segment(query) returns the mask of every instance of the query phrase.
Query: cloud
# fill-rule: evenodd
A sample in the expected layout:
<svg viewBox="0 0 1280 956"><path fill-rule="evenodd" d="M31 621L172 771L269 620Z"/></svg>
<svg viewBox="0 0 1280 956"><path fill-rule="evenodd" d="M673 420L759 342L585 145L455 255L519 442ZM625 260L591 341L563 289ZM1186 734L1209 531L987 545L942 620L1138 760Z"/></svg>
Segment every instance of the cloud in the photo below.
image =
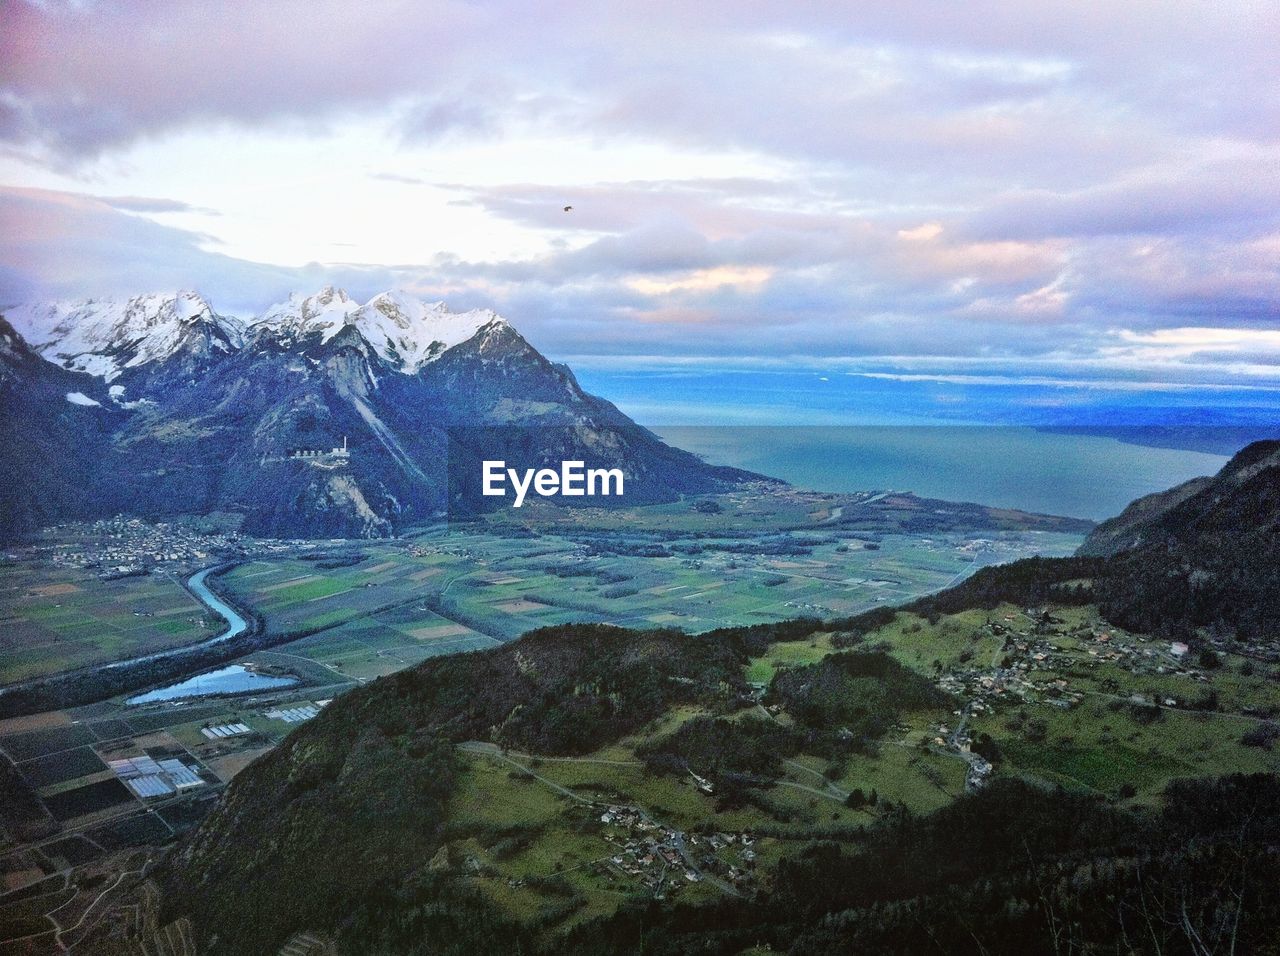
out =
<svg viewBox="0 0 1280 956"><path fill-rule="evenodd" d="M1006 238L1083 237L1126 235L1162 235L1215 232L1280 226L1280 142L1273 146L1238 149L1228 156L1180 157L1178 164L1140 169L1112 181L1070 191L1021 190L995 197L983 210L967 218L963 227L973 236Z"/></svg>
<svg viewBox="0 0 1280 956"><path fill-rule="evenodd" d="M120 211L113 202L97 197L56 191L0 187L0 263L0 306L11 306L25 301L103 295L130 295L153 290L193 288L212 293L219 308L232 312L254 312L286 297L291 290L315 288L334 280L368 295L396 284L397 275L391 270L315 265L298 268L284 268L239 259L206 249L202 235Z"/></svg>
<svg viewBox="0 0 1280 956"><path fill-rule="evenodd" d="M405 185L431 185L429 180L418 177L388 172L375 172L369 174L370 178Z"/></svg>
<svg viewBox="0 0 1280 956"><path fill-rule="evenodd" d="M0 60L6 63L0 130L10 141L38 141L63 156L88 155L142 137L201 122L337 121L354 110L400 103L406 136L485 131L531 123L614 136L656 136L675 141L841 161L891 158L906 165L928 165L947 155L956 169L1018 169L1033 161L1062 179L1110 165L1116 150L1137 150L1154 134L1181 130L1268 139L1280 119L1280 95L1271 79L1272 38L1280 32L1280 11L1244 0L1197 6L1194 16L1174 14L1164 5L1147 2L1085 8L1065 2L983 2L956 7L930 3L853 2L816 6L710 0L696 5L655 2L641 10L580 2L480 4L371 0L356 7L338 0L280 0L234 11L197 0L76 3L14 1L1 8Z"/></svg>
<svg viewBox="0 0 1280 956"><path fill-rule="evenodd" d="M189 212L207 215L218 215L217 211L204 207L196 206L179 200L149 197L129 196L102 196L101 201L112 207L126 212L147 213Z"/></svg>
<svg viewBox="0 0 1280 956"><path fill-rule="evenodd" d="M287 119L324 119L405 91L429 87L449 76L460 49L450 36L472 36L494 22L494 14L457 4L415 5L374 0L357 8L341 3L289 0L233 10L194 0L42 4L18 0L0 6L0 60L7 64L0 95L0 132L12 141L38 141L58 156L90 156L136 139L201 122L231 121L251 125Z"/></svg>
<svg viewBox="0 0 1280 956"><path fill-rule="evenodd" d="M1213 384L1194 382L1173 382L1166 380L1126 380L1113 377L1092 379L1080 378L1066 378L1032 375L1005 375L983 374L857 372L849 374L867 378L903 382L930 382L944 384L995 386L1041 386L1058 389L1113 390L1140 392L1183 391L1227 391L1272 393L1280 392L1280 385L1259 385L1240 382Z"/></svg>
<svg viewBox="0 0 1280 956"><path fill-rule="evenodd" d="M858 355L982 362L1089 362L1113 376L1141 366L1155 375L1266 376L1277 346L1246 337L1181 350L1159 336L1186 329L1265 330L1280 323L1280 100L1272 47L1280 29L1280 7L1237 0L1208 4L1040 2L779 4L755 0L618 4L377 0L281 0L232 9L196 0L66 2L0 2L0 149L11 168L47 167L32 181L93 182L105 165L184 136L240 137L247 131L324 147L350 126L376 132L350 174L385 197L412 196L415 227L380 232L446 236L459 221L521 242L473 243L468 253L364 266L329 263L285 267L221 254L213 235L233 217L230 204L200 195L216 212L149 182L113 197L11 187L0 192L0 300L197 285L226 309L254 311L296 288L345 283L358 296L399 284L462 306L495 305L551 353L825 359ZM647 180L595 165L633 150L663 158ZM324 237L320 249L355 249L380 223ZM205 235L151 218L171 213L211 215ZM549 142L576 161L550 170L530 155ZM460 168L435 161L445 154L482 157L483 171ZM320 188L302 177L262 182L264 190ZM430 202L453 202L447 227L432 222Z"/></svg>
<svg viewBox="0 0 1280 956"><path fill-rule="evenodd" d="M670 218L523 261L467 262L445 257L425 263L367 267L330 263L288 268L246 261L211 250L204 236L121 211L100 198L73 193L0 188L0 304L41 297L137 293L144 290L194 287L208 293L219 308L250 315L296 291L336 282L360 298L397 285L460 307L495 306L549 354L703 356L780 358L931 357L950 366L933 374L955 373L955 363L1056 362L1069 374L1121 376L1140 367L1172 381L1194 368L1205 383L1246 374L1252 382L1280 375L1265 356L1280 349L1270 333L1238 315L1196 326L1182 318L1193 296L1247 299L1246 290L1218 277L1203 245L1099 254L1097 262L1067 255L1059 242L989 243L952 238L948 231L816 216L813 228L777 229L771 216L735 219L735 230L713 240L688 222ZM1255 310L1275 309L1273 239L1251 240L1248 277ZM1105 270L1105 282L1085 277L1090 269ZM1101 285L1108 289L1105 301L1089 290Z"/></svg>

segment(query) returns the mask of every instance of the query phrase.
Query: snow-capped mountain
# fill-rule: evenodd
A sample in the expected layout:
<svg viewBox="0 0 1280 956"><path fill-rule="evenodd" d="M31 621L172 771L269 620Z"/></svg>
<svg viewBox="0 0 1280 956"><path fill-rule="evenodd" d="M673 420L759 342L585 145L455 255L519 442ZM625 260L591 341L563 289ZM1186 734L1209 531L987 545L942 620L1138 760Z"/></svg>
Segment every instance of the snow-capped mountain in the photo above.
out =
<svg viewBox="0 0 1280 956"><path fill-rule="evenodd" d="M638 504L731 487L759 476L709 465L689 453L667 446L608 402L582 391L571 370L542 356L514 327L487 309L458 313L402 292L386 292L359 305L340 289L327 288L312 296L292 296L248 325L219 315L194 292L18 310L10 313L39 349L39 355L12 333L0 345L0 438L7 434L19 460L37 467L8 469L11 481L0 483L0 518L31 515L7 530L16 531L68 515L127 513L150 515L239 513L245 533L282 537L383 536L445 514L471 514L499 505L480 493L481 462L497 459L548 468L568 459L625 470L627 498L605 504ZM54 481L65 492L46 508L33 505Z"/></svg>
<svg viewBox="0 0 1280 956"><path fill-rule="evenodd" d="M277 334L282 340L291 341L318 334L323 341L328 341L346 325L351 324L350 318L358 306L344 290L329 286L308 297L294 291L285 301L271 307L251 323L250 337L264 330L269 330Z"/></svg>
<svg viewBox="0 0 1280 956"><path fill-rule="evenodd" d="M166 360L185 348L204 355L237 351L250 339L268 333L285 348L315 341L325 344L346 327L354 328L382 359L405 374L412 374L450 349L473 338L483 327L506 322L490 309L453 312L444 302L426 302L401 290L380 293L361 305L342 290L331 286L309 296L296 293L247 322L217 312L198 292L154 293L123 299L97 299L20 307L5 311L5 317L42 356L60 366L113 381L126 371Z"/></svg>
<svg viewBox="0 0 1280 956"><path fill-rule="evenodd" d="M127 370L167 359L187 346L198 346L217 352L232 352L243 344L244 326L237 318L218 314L202 296L189 290L175 293L152 293L124 299L108 298L6 309L5 317L40 355L62 367L91 374L110 382Z"/></svg>
<svg viewBox="0 0 1280 956"><path fill-rule="evenodd" d="M268 329L285 341L294 342L318 337L326 343L346 327L353 327L383 359L405 373L413 373L448 350L474 337L481 329L493 323L505 324L505 320L491 310L479 309L455 314L444 302L425 302L402 290L379 293L362 305L351 299L344 290L328 287L306 298L296 294L265 312L250 328L250 335Z"/></svg>

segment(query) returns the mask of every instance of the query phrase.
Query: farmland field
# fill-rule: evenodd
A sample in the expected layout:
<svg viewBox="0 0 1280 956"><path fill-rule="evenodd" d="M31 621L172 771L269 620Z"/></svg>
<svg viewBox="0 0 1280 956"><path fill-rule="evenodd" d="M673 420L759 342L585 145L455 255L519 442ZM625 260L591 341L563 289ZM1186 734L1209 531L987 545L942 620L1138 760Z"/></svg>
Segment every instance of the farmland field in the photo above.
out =
<svg viewBox="0 0 1280 956"><path fill-rule="evenodd" d="M98 813L132 801L133 797L120 781L112 778L61 792L44 798L45 805L57 820L62 821Z"/></svg>
<svg viewBox="0 0 1280 956"><path fill-rule="evenodd" d="M460 528L432 527L401 541L351 543L331 551L245 562L221 578L236 599L261 614L270 633L293 637L288 654L321 665L333 680L366 681L440 654L491 647L538 627L586 621L636 628L673 627L694 632L725 626L776 621L802 616L835 617L902 601L944 587L984 565L1031 554L1068 554L1080 540L1075 533L1038 530L944 530L927 536L903 531L892 521L876 519L874 532L830 524L834 510L824 496L727 497L732 513L700 514L681 504L613 512L552 510L538 514L531 527L498 517Z"/></svg>
<svg viewBox="0 0 1280 956"><path fill-rule="evenodd" d="M683 503L616 510L531 507L462 524L425 527L398 540L259 546L245 538L235 548L248 556L219 578L219 587L262 620L272 644L289 643L294 663L313 662L308 680L326 674L336 682L363 682L440 654L491 647L538 627L585 621L697 631L804 616L833 617L900 602L957 581L979 567L1031 554L1068 554L1081 539L1077 529L1043 519L904 497L841 496L788 492L721 495L709 511ZM64 563L93 547L86 530L48 531L41 546L0 562L0 685L195 643L218 633L222 624L181 585L198 566L180 561L121 576ZM134 522L121 526L125 532L154 533Z"/></svg>
<svg viewBox="0 0 1280 956"><path fill-rule="evenodd" d="M18 765L20 770L34 788L43 788L104 770L106 766L89 745L56 753L52 753L26 761Z"/></svg>
<svg viewBox="0 0 1280 956"><path fill-rule="evenodd" d="M205 608L183 588L178 579L165 575L150 575L104 580L89 571L53 566L43 561L0 562L0 685L198 641L216 633L218 622L206 618Z"/></svg>
<svg viewBox="0 0 1280 956"><path fill-rule="evenodd" d="M94 742L97 738L87 726L78 724L30 731L23 733L0 737L0 746L16 761L24 761L59 751L67 750Z"/></svg>

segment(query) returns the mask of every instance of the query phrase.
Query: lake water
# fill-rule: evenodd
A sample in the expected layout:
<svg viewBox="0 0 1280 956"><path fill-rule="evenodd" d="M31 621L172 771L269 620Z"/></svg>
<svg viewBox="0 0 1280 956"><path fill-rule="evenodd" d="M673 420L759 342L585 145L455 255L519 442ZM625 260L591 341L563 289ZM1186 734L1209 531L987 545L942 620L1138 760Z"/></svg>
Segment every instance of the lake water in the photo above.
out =
<svg viewBox="0 0 1280 956"><path fill-rule="evenodd" d="M1043 432L1027 427L905 426L842 427L838 426L657 426L650 429L671 444L699 454L709 462L745 468L788 481L798 488L836 492L883 490L910 491L922 496L1099 520L1115 515L1134 499L1219 470L1229 459L1207 453L1139 446L1104 437Z"/></svg>
<svg viewBox="0 0 1280 956"><path fill-rule="evenodd" d="M241 665L230 665L128 699L127 704L144 704L218 694L237 694L288 687L300 682L295 678L270 676L254 672Z"/></svg>

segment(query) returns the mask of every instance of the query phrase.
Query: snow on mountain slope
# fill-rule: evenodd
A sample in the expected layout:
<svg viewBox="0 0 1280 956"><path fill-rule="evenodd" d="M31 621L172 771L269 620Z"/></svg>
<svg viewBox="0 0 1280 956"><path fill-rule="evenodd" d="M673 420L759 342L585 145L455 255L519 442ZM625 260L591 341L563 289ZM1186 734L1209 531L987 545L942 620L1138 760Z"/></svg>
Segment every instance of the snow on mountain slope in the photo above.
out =
<svg viewBox="0 0 1280 956"><path fill-rule="evenodd" d="M315 337L326 343L347 326L353 326L379 355L403 372L411 374L455 346L459 346L490 324L506 324L506 320L487 308L477 308L468 312L453 312L442 302L425 302L405 292L382 292L361 306L345 292L330 285L312 296L303 297L296 293L270 309L250 327L250 335L257 329L270 329L289 342Z"/></svg>
<svg viewBox="0 0 1280 956"><path fill-rule="evenodd" d="M345 291L328 286L318 293L305 297L298 293L291 293L288 299L270 308L259 318L249 324L249 337L263 329L270 329L287 341L291 341L319 334L325 343L350 322L350 316L358 307Z"/></svg>
<svg viewBox="0 0 1280 956"><path fill-rule="evenodd" d="M383 358L399 363L403 371L413 371L436 358L445 351L469 340L491 323L505 324L505 320L490 310L484 308L455 314L442 302L427 303L401 292L387 292L376 296L358 310L356 317L357 328Z"/></svg>
<svg viewBox="0 0 1280 956"><path fill-rule="evenodd" d="M64 367L112 380L127 369L166 359L175 353L194 330L206 332L212 348L231 352L242 344L244 328L238 319L217 314L199 293L184 291L176 293L154 293L122 299L93 299L77 302L20 307L6 311L4 315L42 357Z"/></svg>
<svg viewBox="0 0 1280 956"><path fill-rule="evenodd" d="M403 291L383 292L360 306L343 290L327 287L320 292L305 298L297 294L269 310L250 326L250 334L261 328L272 330L290 342L317 336L326 343L346 326L353 326L380 356L406 373L412 373L453 347L471 339L482 329L494 323L505 324L504 320L491 310L481 309L455 313L443 302L426 303Z"/></svg>
<svg viewBox="0 0 1280 956"><path fill-rule="evenodd" d="M63 367L92 374L110 382L128 369L169 358L180 349L193 331L203 332L210 349L225 352L237 350L259 333L267 330L289 345L316 338L326 343L348 325L355 328L379 356L406 374L412 374L453 347L471 339L485 328L495 329L507 325L502 318L488 308L455 313L443 302L427 303L403 291L383 292L362 305L351 299L344 290L328 287L309 297L295 293L248 324L217 313L197 292L155 293L124 299L101 299L13 308L4 315L41 356Z"/></svg>

